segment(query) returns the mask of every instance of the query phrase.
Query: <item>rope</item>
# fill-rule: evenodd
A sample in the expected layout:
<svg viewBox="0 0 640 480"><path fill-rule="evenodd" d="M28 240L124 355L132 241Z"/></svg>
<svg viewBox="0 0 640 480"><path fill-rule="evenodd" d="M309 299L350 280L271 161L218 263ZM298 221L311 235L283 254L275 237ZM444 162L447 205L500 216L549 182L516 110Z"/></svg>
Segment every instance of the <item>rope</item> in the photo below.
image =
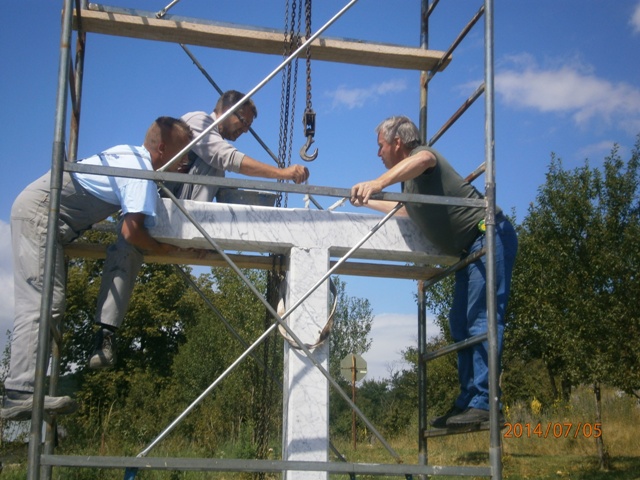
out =
<svg viewBox="0 0 640 480"><path fill-rule="evenodd" d="M337 289L333 281L329 277L329 285L330 291L333 296L332 304L328 318L315 343L311 344L305 343L304 346L308 349L313 349L323 344L330 335L334 321L335 312L337 307L338 297ZM297 342L290 337L282 325L279 325L278 330L281 335L282 335L292 348L297 349L301 349ZM282 316L286 310L283 293L281 293L281 298L278 304L278 315Z"/></svg>

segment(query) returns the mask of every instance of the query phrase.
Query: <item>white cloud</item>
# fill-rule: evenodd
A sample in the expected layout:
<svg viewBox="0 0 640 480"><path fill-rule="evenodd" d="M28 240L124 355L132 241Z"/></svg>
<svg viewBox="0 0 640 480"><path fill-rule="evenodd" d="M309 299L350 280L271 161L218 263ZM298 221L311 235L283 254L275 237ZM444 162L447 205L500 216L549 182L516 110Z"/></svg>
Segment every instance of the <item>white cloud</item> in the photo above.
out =
<svg viewBox="0 0 640 480"><path fill-rule="evenodd" d="M366 379L374 379L378 380L390 377L392 373L402 370L409 366L403 361L401 352L412 346L417 346L417 315L411 314L385 313L374 316L371 333L372 343L370 350L362 356L367 362L367 374ZM427 332L429 337L435 336L440 333L439 327L428 319Z"/></svg>
<svg viewBox="0 0 640 480"><path fill-rule="evenodd" d="M2 307L0 310L0 356L4 350L7 340L5 331L13 329L13 308L14 304L13 295L14 290L13 279L11 238L10 225L0 219L0 304Z"/></svg>
<svg viewBox="0 0 640 480"><path fill-rule="evenodd" d="M635 7L634 11L631 17L630 22L631 25L635 34L639 34L640 32L640 2L638 2Z"/></svg>
<svg viewBox="0 0 640 480"><path fill-rule="evenodd" d="M593 144L587 145L580 149L579 153L580 157L585 159L590 158L597 158L599 159L610 154L614 146L615 142L612 140L605 140Z"/></svg>
<svg viewBox="0 0 640 480"><path fill-rule="evenodd" d="M514 65L510 68L502 68L496 75L496 92L506 104L516 107L534 109L544 113L569 113L577 125L586 126L590 121L601 120L635 134L640 126L640 89L624 82L616 83L597 77L589 66L573 63L542 70L528 55L509 59Z"/></svg>
<svg viewBox="0 0 640 480"><path fill-rule="evenodd" d="M359 108L370 102L375 101L378 97L403 91L407 88L407 82L403 79L396 79L372 85L365 88L349 88L343 85L339 86L335 91L325 92L325 96L332 99L332 108L345 107L349 109Z"/></svg>

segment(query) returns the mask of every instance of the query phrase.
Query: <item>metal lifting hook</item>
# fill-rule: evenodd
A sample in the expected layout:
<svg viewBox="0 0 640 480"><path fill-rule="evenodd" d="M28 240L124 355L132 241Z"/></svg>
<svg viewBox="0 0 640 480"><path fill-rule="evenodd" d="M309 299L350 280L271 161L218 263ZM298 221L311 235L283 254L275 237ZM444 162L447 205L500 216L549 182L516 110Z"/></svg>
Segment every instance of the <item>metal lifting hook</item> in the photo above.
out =
<svg viewBox="0 0 640 480"><path fill-rule="evenodd" d="M308 161L312 161L316 159L318 155L318 148L312 154L308 155L308 152L314 140L313 138L315 133L315 112L307 110L304 115L303 122L304 120L305 135L307 139L305 145L301 148L300 152L300 156L303 160Z"/></svg>
<svg viewBox="0 0 640 480"><path fill-rule="evenodd" d="M314 141L312 136L308 136L305 144L300 150L300 155L302 159L309 162L315 160L317 157L318 153L318 149L316 147L315 153L314 151L311 155L307 155L307 153L311 145Z"/></svg>

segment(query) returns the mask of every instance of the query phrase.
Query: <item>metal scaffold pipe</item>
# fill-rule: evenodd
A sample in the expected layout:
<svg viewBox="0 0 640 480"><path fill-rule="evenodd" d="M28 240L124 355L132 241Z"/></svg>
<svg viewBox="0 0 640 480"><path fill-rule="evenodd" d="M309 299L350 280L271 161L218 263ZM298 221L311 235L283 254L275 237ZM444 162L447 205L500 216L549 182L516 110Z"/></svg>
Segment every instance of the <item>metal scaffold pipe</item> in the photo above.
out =
<svg viewBox="0 0 640 480"><path fill-rule="evenodd" d="M245 275L241 270L217 244L213 238L205 231L171 192L164 185L160 184L161 189L168 195L179 209L195 226L214 249L216 249L234 271L261 302L276 321L255 341L195 400L140 453L138 457L146 456L150 450L169 434L216 386L223 379L241 363L279 324L285 329L287 333L336 390L347 402L369 429L380 441L394 458L399 461L400 457L373 425L364 415L326 370L314 357L311 352L284 321L296 309L352 255L396 213L404 205L399 203L388 213L330 269L299 299L283 314L279 315Z"/></svg>
<svg viewBox="0 0 640 480"><path fill-rule="evenodd" d="M54 275L57 235L48 235L46 241L46 251L44 263L42 294L36 363L31 427L29 439L27 480L36 480L40 479L40 466L39 459L42 436L42 427L45 391L45 380L49 359L49 348L50 326L52 315L51 308L53 301ZM47 227L49 232L55 232L58 227L59 210L64 158L65 154L64 141L64 119L66 118L67 92L66 86L68 81L71 37L72 0L66 0L64 5L62 29L60 43L60 56L58 72L58 84L52 158L49 216Z"/></svg>
<svg viewBox="0 0 640 480"><path fill-rule="evenodd" d="M186 146L172 159L158 171L163 171L167 169L181 158L197 143L214 128L237 110L243 104L262 88L276 75L303 51L330 26L355 4L359 0L352 0L346 5L315 33L309 37L306 41L260 82L232 107L222 114L208 127L196 137Z"/></svg>

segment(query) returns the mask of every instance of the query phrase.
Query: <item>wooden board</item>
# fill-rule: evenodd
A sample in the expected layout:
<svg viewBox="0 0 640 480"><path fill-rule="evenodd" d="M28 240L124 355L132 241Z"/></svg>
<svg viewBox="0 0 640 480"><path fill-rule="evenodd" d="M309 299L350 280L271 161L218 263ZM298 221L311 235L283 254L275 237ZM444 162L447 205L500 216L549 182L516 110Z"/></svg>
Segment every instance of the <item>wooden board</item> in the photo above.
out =
<svg viewBox="0 0 640 480"><path fill-rule="evenodd" d="M434 267L424 267L407 265L380 264L348 261L344 263L336 272L336 274L397 279L411 279L426 280L440 273L443 269ZM201 259L191 252L185 251L170 256L146 255L144 260L149 263L192 265L219 267L228 267L227 263L219 253L211 252ZM106 254L107 245L73 242L65 247L65 254L70 258L104 259ZM273 261L271 257L263 255L233 254L227 254L239 268L272 269ZM335 265L336 261L331 261L331 268ZM285 271L288 266L284 265Z"/></svg>
<svg viewBox="0 0 640 480"><path fill-rule="evenodd" d="M80 24L83 31L87 32L209 47L282 56L283 50L283 35L281 32L199 22L197 19L183 19L175 20L169 17L158 19L154 16L108 11L83 9L74 13L73 29L78 30ZM445 52L411 47L352 40L324 38L320 37L312 43L312 59L352 64L424 71L432 70ZM448 59L439 69L443 70L451 59Z"/></svg>

